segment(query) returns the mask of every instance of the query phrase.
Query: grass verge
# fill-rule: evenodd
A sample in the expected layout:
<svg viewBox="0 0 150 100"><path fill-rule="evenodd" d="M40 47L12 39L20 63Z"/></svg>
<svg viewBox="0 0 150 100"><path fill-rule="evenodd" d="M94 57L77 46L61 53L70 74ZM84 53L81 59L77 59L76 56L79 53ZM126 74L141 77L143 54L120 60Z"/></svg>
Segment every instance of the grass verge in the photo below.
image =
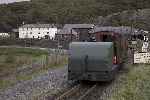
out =
<svg viewBox="0 0 150 100"><path fill-rule="evenodd" d="M4 89L15 84L19 81L24 81L29 80L35 77L36 77L41 74L46 72L48 69L53 68L51 69L57 68L66 64L67 64L67 55L63 55L55 54L48 55L47 51L43 50L39 50L27 48L0 48L0 89ZM24 68L25 66L25 69L21 69Z"/></svg>
<svg viewBox="0 0 150 100"><path fill-rule="evenodd" d="M48 51L44 50L35 49L29 48L0 48L0 55L18 55L22 54L35 56L46 55L48 54Z"/></svg>
<svg viewBox="0 0 150 100"><path fill-rule="evenodd" d="M150 65L135 65L137 66L133 65L135 66L130 66L132 67L128 74L124 76L122 76L122 82L120 86L116 92L114 93L113 94L110 100L150 100Z"/></svg>

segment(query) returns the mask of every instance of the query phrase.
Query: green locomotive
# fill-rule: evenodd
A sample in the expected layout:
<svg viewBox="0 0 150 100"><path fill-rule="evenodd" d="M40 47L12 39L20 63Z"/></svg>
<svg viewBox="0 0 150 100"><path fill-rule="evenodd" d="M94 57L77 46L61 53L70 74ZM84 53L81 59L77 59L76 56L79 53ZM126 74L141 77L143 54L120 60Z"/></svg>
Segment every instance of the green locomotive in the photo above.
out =
<svg viewBox="0 0 150 100"><path fill-rule="evenodd" d="M127 52L127 39L123 35L115 33L101 33L99 36L102 38L96 41L98 42L72 42L69 47L69 54L68 73L68 79L71 80L80 80L99 81L110 81L114 79L117 72L118 72L119 66L120 68L123 62L124 64L124 59L126 58Z"/></svg>

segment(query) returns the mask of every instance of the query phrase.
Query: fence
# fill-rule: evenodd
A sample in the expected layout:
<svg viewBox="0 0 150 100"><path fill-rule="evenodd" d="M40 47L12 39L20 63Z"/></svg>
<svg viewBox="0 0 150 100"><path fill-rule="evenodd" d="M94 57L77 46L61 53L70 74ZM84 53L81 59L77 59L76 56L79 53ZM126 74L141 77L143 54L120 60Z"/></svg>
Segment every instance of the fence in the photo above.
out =
<svg viewBox="0 0 150 100"><path fill-rule="evenodd" d="M24 61L24 65L23 66L18 68L17 71L18 75L19 73L22 74L28 74L33 73L33 72L41 69L45 69L52 68L58 66L62 66L66 64L67 64L68 57L67 53L68 52L64 50L50 49L49 51L49 55L43 55L37 58L29 58L28 61Z"/></svg>

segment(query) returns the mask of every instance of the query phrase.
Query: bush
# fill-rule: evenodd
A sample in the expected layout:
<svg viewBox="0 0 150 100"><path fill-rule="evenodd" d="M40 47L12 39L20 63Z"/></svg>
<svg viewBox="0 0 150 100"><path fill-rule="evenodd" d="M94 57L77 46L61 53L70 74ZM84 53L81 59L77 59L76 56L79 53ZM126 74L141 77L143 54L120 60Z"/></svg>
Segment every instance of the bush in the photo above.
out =
<svg viewBox="0 0 150 100"><path fill-rule="evenodd" d="M12 55L8 55L5 59L5 63L14 63L15 61L15 57Z"/></svg>
<svg viewBox="0 0 150 100"><path fill-rule="evenodd" d="M141 65L136 67L135 67L131 70L130 71L127 75L128 76L124 76L124 80L122 80L123 82L115 95L113 95L111 100L150 100L150 77L149 79L150 73L150 66L148 65Z"/></svg>
<svg viewBox="0 0 150 100"><path fill-rule="evenodd" d="M0 55L23 55L21 54L25 55L29 55L36 56L44 55L48 54L48 51L44 50L35 49L29 48L10 48L12 47L8 48L7 47L5 48L0 48Z"/></svg>

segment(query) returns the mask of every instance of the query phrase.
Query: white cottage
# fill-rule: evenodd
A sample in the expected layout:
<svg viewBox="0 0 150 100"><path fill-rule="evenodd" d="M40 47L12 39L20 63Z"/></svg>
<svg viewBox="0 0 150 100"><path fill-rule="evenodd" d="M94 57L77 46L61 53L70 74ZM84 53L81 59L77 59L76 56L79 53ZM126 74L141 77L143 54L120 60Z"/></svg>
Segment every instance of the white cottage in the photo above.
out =
<svg viewBox="0 0 150 100"><path fill-rule="evenodd" d="M6 38L10 37L9 33L1 32L0 33L0 37L4 38L8 37Z"/></svg>
<svg viewBox="0 0 150 100"><path fill-rule="evenodd" d="M20 27L19 28L19 38L39 38L37 39L48 37L51 39L55 37L55 33L56 34L58 29L57 28L57 27L51 24L26 24Z"/></svg>

